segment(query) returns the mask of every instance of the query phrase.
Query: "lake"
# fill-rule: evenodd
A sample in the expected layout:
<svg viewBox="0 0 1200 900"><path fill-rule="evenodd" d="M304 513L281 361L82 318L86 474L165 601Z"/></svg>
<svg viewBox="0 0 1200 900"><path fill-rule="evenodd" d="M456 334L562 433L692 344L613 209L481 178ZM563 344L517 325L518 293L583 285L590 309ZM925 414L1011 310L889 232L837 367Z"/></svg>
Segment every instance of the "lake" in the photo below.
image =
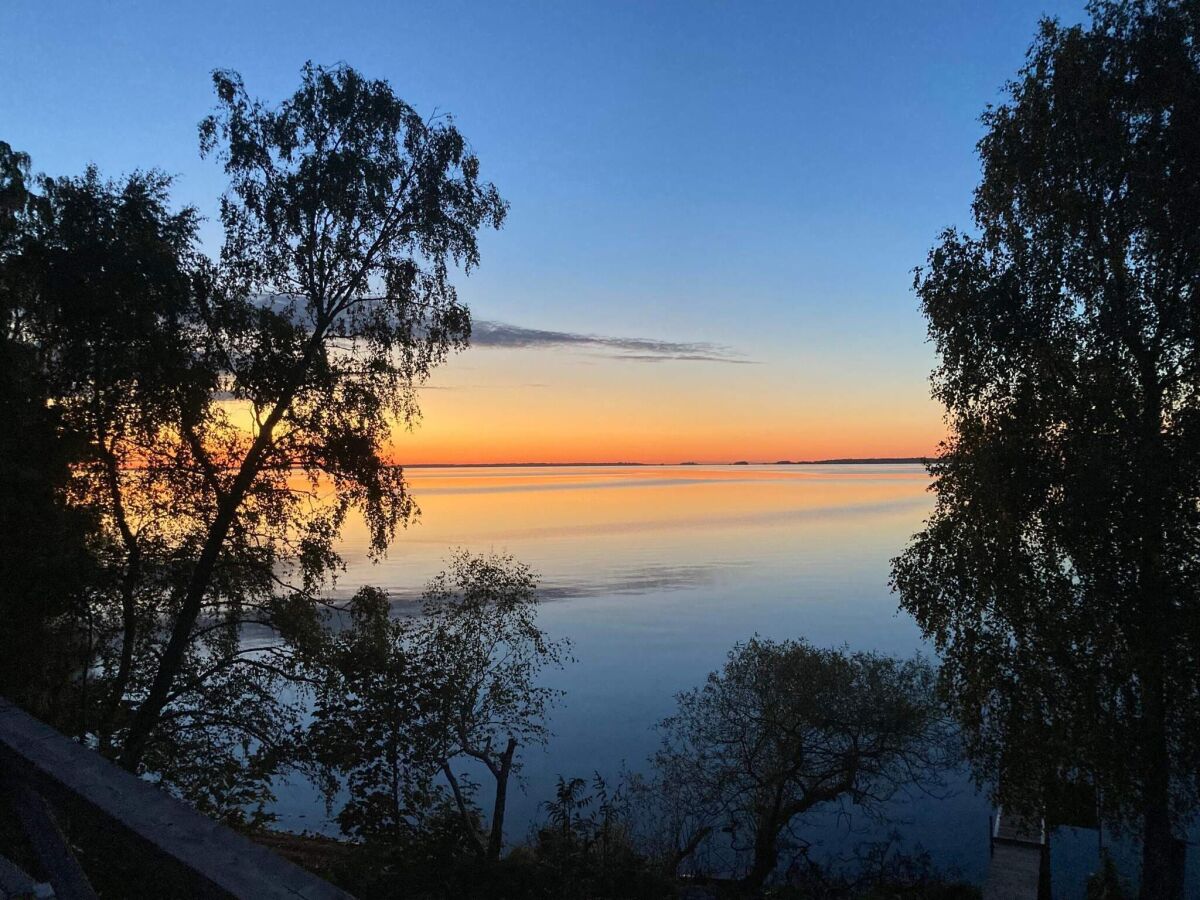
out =
<svg viewBox="0 0 1200 900"><path fill-rule="evenodd" d="M347 595L364 583L385 588L400 602L414 598L454 548L511 554L541 573L541 626L554 637L570 637L577 662L545 679L567 693L550 720L554 736L545 748L525 748L522 790L510 798L509 839L521 839L539 816L539 803L551 796L556 776L616 775L623 766L641 769L658 742L653 725L673 710L673 694L696 685L722 664L731 645L754 635L905 655L930 651L888 587L889 564L932 508L928 475L916 465L555 467L410 469L407 476L422 514L395 542L384 561L371 563L361 523L348 526L341 548L348 565L338 591ZM896 809L907 848L922 845L939 865L978 883L987 873L989 805L964 776L954 778L950 798L917 798ZM1082 880L1097 860L1095 831L1056 835L1054 853L1055 897L1081 896ZM833 815L813 818L803 834L829 854L844 853L858 841L887 833ZM277 809L283 827L334 832L313 790L296 784L282 791Z"/></svg>

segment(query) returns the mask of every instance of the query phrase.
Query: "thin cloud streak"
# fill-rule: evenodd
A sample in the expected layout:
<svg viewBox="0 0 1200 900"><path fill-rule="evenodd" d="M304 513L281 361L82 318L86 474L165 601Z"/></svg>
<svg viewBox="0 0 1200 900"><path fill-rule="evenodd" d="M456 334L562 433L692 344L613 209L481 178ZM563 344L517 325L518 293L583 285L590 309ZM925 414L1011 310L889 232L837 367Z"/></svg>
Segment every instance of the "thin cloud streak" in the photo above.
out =
<svg viewBox="0 0 1200 900"><path fill-rule="evenodd" d="M558 348L576 348L601 352L608 358L637 362L692 361L734 364L754 364L755 361L746 358L728 346L705 342L676 342L642 338L618 337L535 329L487 320L478 320L473 323L471 341L472 346L517 349Z"/></svg>
<svg viewBox="0 0 1200 900"><path fill-rule="evenodd" d="M512 390L539 389L551 387L548 383L540 382L528 382L516 384L472 384L450 385L423 385L420 390L449 391Z"/></svg>

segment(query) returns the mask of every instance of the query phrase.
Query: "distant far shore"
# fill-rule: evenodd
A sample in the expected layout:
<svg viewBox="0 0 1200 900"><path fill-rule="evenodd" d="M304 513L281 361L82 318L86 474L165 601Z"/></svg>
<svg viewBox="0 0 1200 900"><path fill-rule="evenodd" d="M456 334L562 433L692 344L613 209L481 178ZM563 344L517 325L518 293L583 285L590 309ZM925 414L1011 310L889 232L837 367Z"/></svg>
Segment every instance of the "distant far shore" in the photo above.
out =
<svg viewBox="0 0 1200 900"><path fill-rule="evenodd" d="M925 457L873 457L869 458L845 458L810 460L779 460L771 462L753 462L740 460L731 462L707 462L685 461L674 463L668 462L596 461L564 462L506 462L484 463L434 463L402 464L403 468L415 469L438 468L495 468L610 467L700 466L794 465L880 465L925 464L929 458Z"/></svg>

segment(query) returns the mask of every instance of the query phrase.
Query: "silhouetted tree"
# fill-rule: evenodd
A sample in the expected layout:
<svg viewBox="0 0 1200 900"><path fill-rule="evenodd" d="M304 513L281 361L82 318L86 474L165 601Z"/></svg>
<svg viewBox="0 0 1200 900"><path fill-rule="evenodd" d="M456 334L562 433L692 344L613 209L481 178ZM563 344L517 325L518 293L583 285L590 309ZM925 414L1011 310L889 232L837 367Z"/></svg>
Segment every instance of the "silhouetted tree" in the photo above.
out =
<svg viewBox="0 0 1200 900"><path fill-rule="evenodd" d="M494 782L486 855L495 860L501 855L509 780L519 767L518 748L544 742L548 736L545 715L560 692L539 684L539 677L546 666L559 667L567 660L568 641L550 641L536 624L537 607L536 578L528 567L504 556L483 556L460 552L451 558L448 569L435 578L427 590L415 639L437 688L427 730L442 770L458 802L462 796L452 761L463 756L482 764ZM460 804L465 824L471 812Z"/></svg>
<svg viewBox="0 0 1200 900"><path fill-rule="evenodd" d="M104 589L94 594L92 610L98 629L97 648L106 677L94 726L106 751L121 711L121 704L136 677L136 648L151 638L163 581L170 584L169 550L180 545L168 535L186 530L184 511L191 499L137 496L133 486L149 487L160 464L171 464L154 452L163 425L175 418L176 409L195 406L184 398L203 391L210 374L191 366L188 316L194 300L194 245L197 216L194 210L169 210L169 179L158 173L135 174L120 182L106 182L91 168L80 178L42 178L42 214L36 246L26 252L40 287L36 304L28 309L29 336L41 359L55 407L72 431L87 441L87 450L77 464L75 501L99 515L105 534L92 550L107 576Z"/></svg>
<svg viewBox="0 0 1200 900"><path fill-rule="evenodd" d="M88 634L86 589L95 574L86 545L96 525L88 510L70 508L71 466L83 454L83 441L67 430L58 409L49 403L50 390L37 348L28 342L29 312L41 287L27 255L34 248L44 203L32 184L29 158L0 141L0 381L0 517L0 674L0 693L61 728L78 733L83 727L82 706L87 703Z"/></svg>
<svg viewBox="0 0 1200 900"><path fill-rule="evenodd" d="M1195 803L1200 757L1200 171L1200 6L1193 2L1092 3L1089 28L1045 21L1005 102L983 114L987 132L979 145L984 171L973 205L976 235L946 231L915 283L939 357L932 388L946 408L951 433L931 467L937 500L932 517L893 566L899 597L943 654L943 681L982 777L999 780L999 795L1009 803L1053 808L1058 787L1071 779L1092 782L1108 821L1139 824L1144 845L1142 897L1178 897L1179 847L1173 835Z"/></svg>
<svg viewBox="0 0 1200 900"><path fill-rule="evenodd" d="M64 471L64 487L76 482L72 491L60 491L56 499L64 511L70 498L78 509L90 509L104 521L112 495L112 476L122 464L136 465L143 460L120 459L112 451L123 439L147 437L161 420L164 393L175 389L154 376L171 367L166 361L182 342L171 335L190 290L184 257L194 235L194 212L169 213L165 204L168 180L154 173L133 175L120 185L104 181L93 168L79 179L39 177L31 181L23 213L7 220L10 232L4 270L9 359L23 361L24 425L43 435L51 422L57 445L33 451L72 465ZM132 532L114 527L111 548L102 537L92 548L97 559L124 553L130 571L117 575L127 615L133 610L131 584L138 579L139 555ZM90 625L104 632L103 613L93 601L86 614ZM105 595L110 584L90 583L94 601ZM43 546L34 556L44 559L54 550ZM118 503L115 521L126 524Z"/></svg>
<svg viewBox="0 0 1200 900"><path fill-rule="evenodd" d="M448 279L454 264L468 270L478 262L476 231L502 222L506 205L478 175L478 162L449 120L424 122L382 82L366 80L348 67L309 67L295 96L274 109L248 99L236 74L215 74L220 110L201 125L202 150L219 154L232 181L221 207L227 237L218 264L197 252L194 209L171 210L168 178L152 170L110 183L91 168L82 178L29 178L28 160L4 147L0 286L5 318L5 396L31 439L13 444L12 478L24 477L20 454L46 463L33 489L13 483L12 502L70 501L98 522L88 553L97 568L84 608L73 610L87 634L76 666L88 691L85 730L129 769L152 771L205 810L239 816L245 804L269 797L265 784L286 752L299 710L292 688L303 683L294 650L320 640L322 591L341 562L332 546L350 508L362 510L376 554L416 511L399 468L385 456L393 424L417 417L415 390L435 365L468 340L470 319ZM36 435L78 438L70 460L39 451ZM67 598L54 579L45 578L45 590Z"/></svg>
<svg viewBox="0 0 1200 900"><path fill-rule="evenodd" d="M593 798L587 791L587 783L583 778L577 777L565 778L559 774L556 782L554 798L541 803L551 825L560 833L563 841L570 841L582 827L585 821L585 810L591 805Z"/></svg>
<svg viewBox="0 0 1200 900"><path fill-rule="evenodd" d="M678 695L678 712L662 722L663 745L654 758L658 793L673 799L677 813L686 812L691 834L679 834L680 848L691 854L718 829L730 835L736 850L749 850L750 861L743 874L746 888L756 892L774 872L791 827L806 813L828 803L850 802L868 815L882 815L883 805L902 790L926 790L939 784L943 768L951 761L946 722L934 692L935 672L920 659L902 661L874 654L815 649L803 641L776 642L757 638L734 646L722 671L711 673L704 686Z"/></svg>
<svg viewBox="0 0 1200 900"><path fill-rule="evenodd" d="M382 552L398 526L415 512L401 472L384 457L393 422L417 416L415 389L450 350L466 345L470 319L448 279L452 263L468 270L478 262L477 230L501 224L506 208L492 185L480 181L478 162L450 121L425 122L382 81L369 81L348 67L305 66L301 89L277 108L249 99L236 73L214 73L220 109L200 125L202 150L219 154L232 183L220 207L227 238L210 289L197 296L195 352L218 377L194 406L163 425L160 446L187 462L170 470L168 477L189 476L166 486L198 496L190 569L174 597L152 679L136 697L119 759L136 770L176 691L196 634L212 609L272 624L278 593L251 609L221 587L232 544L255 552L260 578L278 579L280 564L290 561L297 580L281 587L293 618L338 560L331 545L350 506L363 510L374 552Z"/></svg>
<svg viewBox="0 0 1200 900"><path fill-rule="evenodd" d="M329 803L344 789L348 795L336 818L343 832L365 841L400 847L420 839L431 817L448 797L437 783L440 768L427 749L420 728L431 689L411 648L411 619L390 617L387 595L376 589L364 588L349 602L350 621L312 661L321 674L305 743L323 771L323 789ZM476 827L468 832L478 840Z"/></svg>
<svg viewBox="0 0 1200 900"><path fill-rule="evenodd" d="M39 502L54 502L60 518L90 521L86 544L14 525L4 536L46 541L4 557L15 567L54 566L36 576L43 589L75 603L70 621L57 620L74 645L40 647L40 657L73 667L78 697L55 703L57 724L69 708L71 730L94 736L101 753L117 753L131 706L148 688L178 592L188 577L210 508L193 459L171 435L200 421L219 376L196 346L204 328L196 313L200 296L211 287L211 272L194 249L196 212L170 210L168 177L152 172L106 182L93 168L77 179L38 177L15 233L16 245L3 266L12 324L7 358L23 360L21 383L15 386L13 453L25 455L4 472L15 480L32 465L58 472L54 491L32 495L16 483L6 499L28 505L23 514L33 523ZM227 544L219 571L219 591L189 643L170 709L148 750L149 768L204 811L241 818L243 806L269 797L265 785L298 710L279 698L286 674L274 663L275 649L242 647L247 612L274 600L273 571L253 541L236 534Z"/></svg>
<svg viewBox="0 0 1200 900"><path fill-rule="evenodd" d="M543 669L563 663L567 643L550 641L536 625L536 580L528 568L507 557L477 556L460 551L426 589L419 617L389 618L386 596L377 591L363 590L354 601L352 623L313 659L321 677L309 740L327 775L327 796L333 796L344 781L350 796L338 819L352 833L400 842L416 834L428 816L452 798L466 843L478 856L496 860L501 855L509 782L520 765L518 749L547 739L546 712L559 692L537 683ZM466 759L481 765L494 782L486 835L480 834L481 813L474 800L478 785L454 769Z"/></svg>

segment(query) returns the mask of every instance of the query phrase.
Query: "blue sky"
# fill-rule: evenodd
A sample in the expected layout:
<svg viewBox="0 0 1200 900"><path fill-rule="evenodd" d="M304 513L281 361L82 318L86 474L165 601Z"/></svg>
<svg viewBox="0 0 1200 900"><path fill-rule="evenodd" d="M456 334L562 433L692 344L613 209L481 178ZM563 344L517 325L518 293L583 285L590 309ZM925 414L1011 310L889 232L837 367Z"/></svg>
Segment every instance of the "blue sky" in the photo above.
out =
<svg viewBox="0 0 1200 900"><path fill-rule="evenodd" d="M761 414L796 417L796 435L836 432L835 404L796 400L842 390L845 409L870 417L873 387L881 407L910 409L927 425L940 421L926 394L931 355L909 283L941 227L968 222L980 113L1017 69L1042 13L1078 22L1083 4L1033 0L1001 2L590 3L214 2L192 4L5 0L0 42L0 138L32 154L37 169L72 174L93 161L109 174L153 165L179 175L177 198L212 216L224 180L215 163L198 159L195 123L213 106L208 72L218 66L238 69L252 94L278 100L295 88L303 61L348 62L370 76L386 78L419 112L451 112L512 208L506 228L485 238L483 267L461 288L478 317L539 329L726 345L758 363L737 390L771 397ZM466 389L473 366L508 371L514 386L570 369L570 360L535 359L526 351L498 350L459 364L447 384ZM643 378L718 396L729 366L681 362L640 367ZM611 370L636 364L575 357L615 390L632 379ZM219 233L211 221L203 234L214 249Z"/></svg>

